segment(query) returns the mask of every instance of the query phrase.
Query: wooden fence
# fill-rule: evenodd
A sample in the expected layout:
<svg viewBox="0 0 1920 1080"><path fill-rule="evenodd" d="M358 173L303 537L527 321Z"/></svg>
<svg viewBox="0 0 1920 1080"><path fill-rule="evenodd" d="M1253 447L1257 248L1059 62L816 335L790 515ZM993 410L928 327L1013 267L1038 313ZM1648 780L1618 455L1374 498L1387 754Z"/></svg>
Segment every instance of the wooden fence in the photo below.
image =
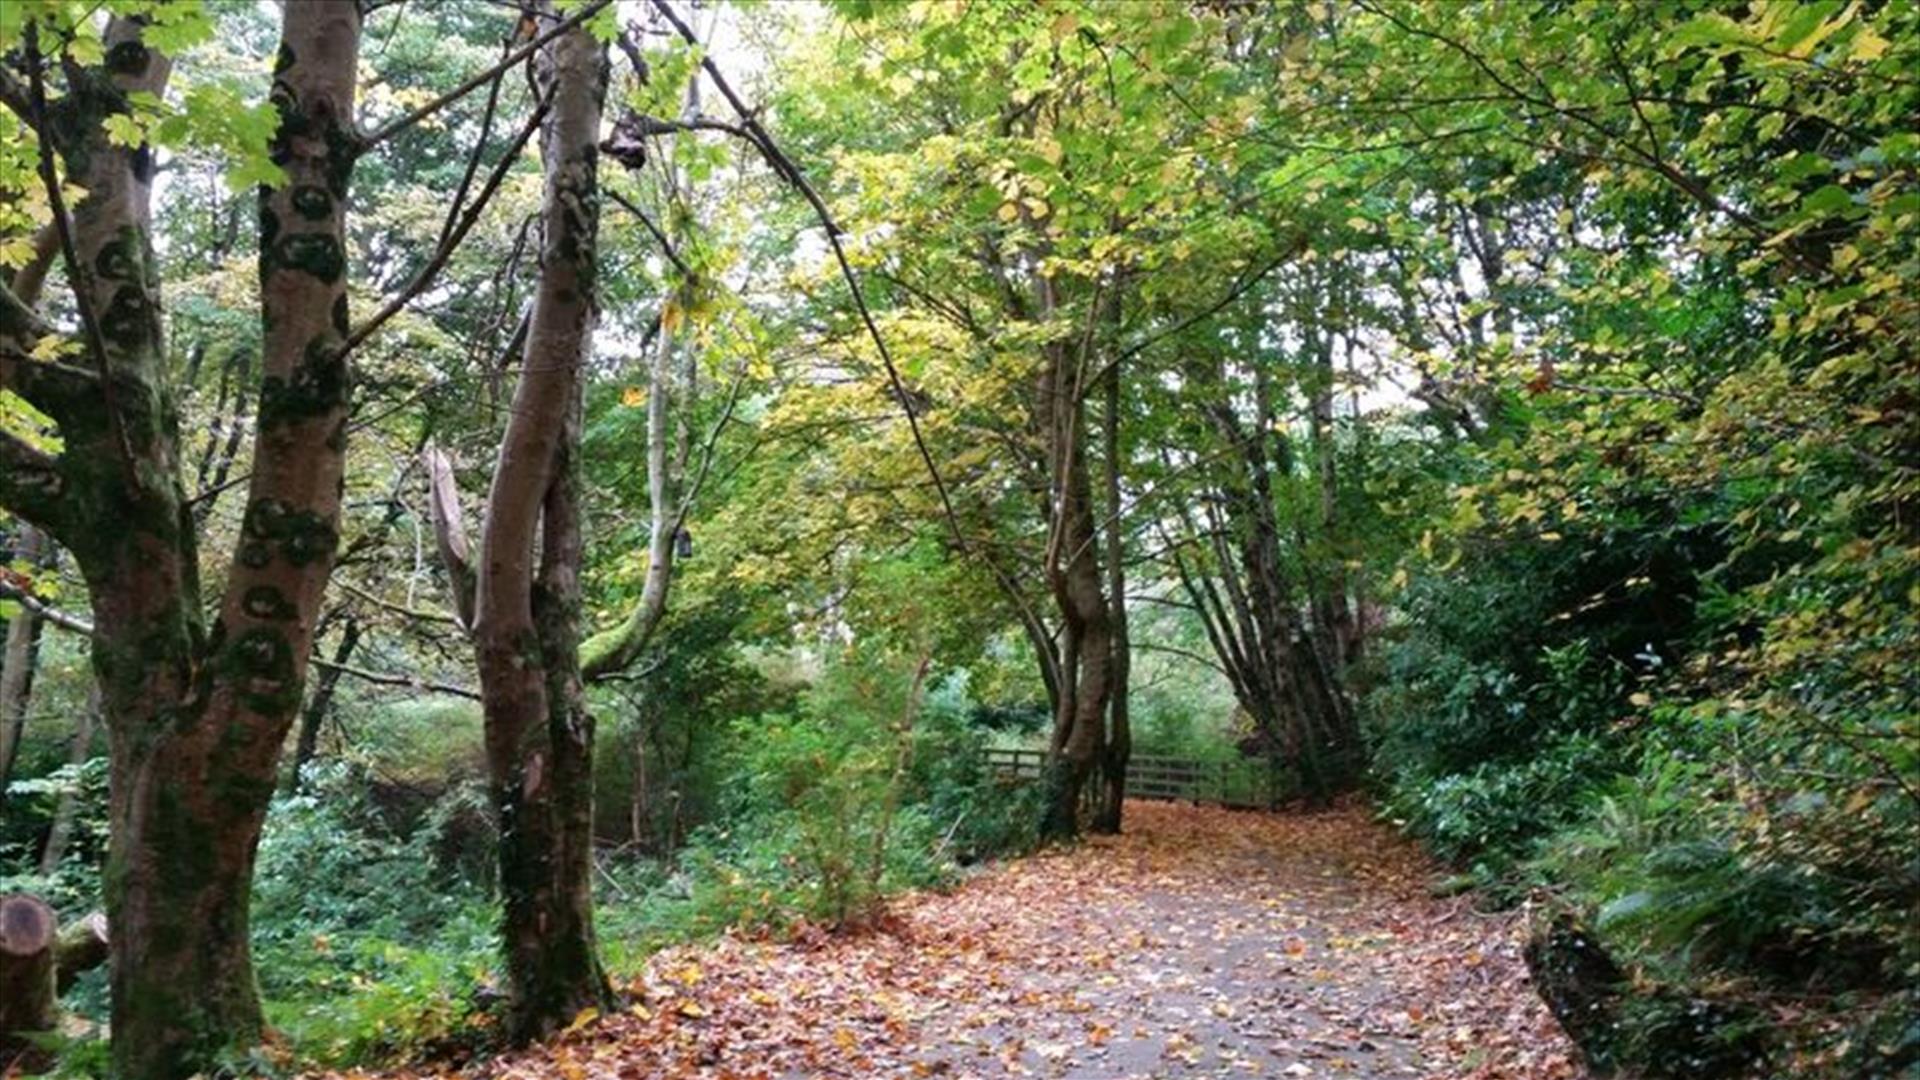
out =
<svg viewBox="0 0 1920 1080"><path fill-rule="evenodd" d="M1127 795L1131 798L1209 803L1237 809L1272 808L1284 798L1286 786L1281 775L1267 762L1256 758L1207 762L1166 756L1132 755L1127 770ZM1011 782L1036 782L1043 776L1047 757L1046 751L992 748L985 751L985 764L994 775Z"/></svg>

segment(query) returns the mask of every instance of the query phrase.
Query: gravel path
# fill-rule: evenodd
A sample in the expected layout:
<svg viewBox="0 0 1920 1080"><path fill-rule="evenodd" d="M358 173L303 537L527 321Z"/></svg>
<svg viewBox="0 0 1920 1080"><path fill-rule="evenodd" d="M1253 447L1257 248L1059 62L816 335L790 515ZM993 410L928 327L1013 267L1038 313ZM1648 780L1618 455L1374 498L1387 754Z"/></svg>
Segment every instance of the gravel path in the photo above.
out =
<svg viewBox="0 0 1920 1080"><path fill-rule="evenodd" d="M632 1078L638 1080L800 1080L804 1078L1147 1080L1217 1077L1459 1078L1477 1080L1567 1080L1578 1076L1569 1048L1526 983L1515 916L1478 916L1463 898L1437 900L1425 891L1434 868L1359 807L1318 814L1261 814L1138 802L1129 806L1126 834L989 868L952 891L903 898L877 927L780 943L733 938L658 954L628 987L636 1004L540 1049L485 1066L496 1077Z"/></svg>

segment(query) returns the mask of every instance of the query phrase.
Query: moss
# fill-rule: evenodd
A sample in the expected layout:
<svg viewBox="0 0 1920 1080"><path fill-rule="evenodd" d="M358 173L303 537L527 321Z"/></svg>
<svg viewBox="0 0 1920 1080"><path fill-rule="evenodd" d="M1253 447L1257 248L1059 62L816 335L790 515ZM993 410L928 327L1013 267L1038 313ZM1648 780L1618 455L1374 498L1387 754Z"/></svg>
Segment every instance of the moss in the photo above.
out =
<svg viewBox="0 0 1920 1080"><path fill-rule="evenodd" d="M272 556L271 549L267 544L257 541L251 541L241 544L236 555L242 565L255 569L260 569L270 564Z"/></svg>
<svg viewBox="0 0 1920 1080"><path fill-rule="evenodd" d="M320 335L309 342L305 360L294 372L291 378L268 376L262 380L262 394L259 420L263 430L285 423L295 422L324 414L345 404L350 389L350 369L338 356L337 347L331 339Z"/></svg>
<svg viewBox="0 0 1920 1080"><path fill-rule="evenodd" d="M126 40L116 44L108 50L105 59L106 68L115 75L131 78L137 78L145 73L149 65L151 57L150 51L138 40Z"/></svg>
<svg viewBox="0 0 1920 1080"><path fill-rule="evenodd" d="M302 271L329 285L337 283L345 270L345 257L339 241L333 236L323 233L299 233L283 237L275 247L274 262L275 267Z"/></svg>
<svg viewBox="0 0 1920 1080"><path fill-rule="evenodd" d="M330 124L326 133L327 153L326 179L328 187L336 199L344 200L347 196L352 171L362 148L361 139L336 122Z"/></svg>
<svg viewBox="0 0 1920 1080"><path fill-rule="evenodd" d="M165 851L170 857L159 861L160 885L169 894L190 895L215 872L215 845L206 842L204 822L198 821L187 803L182 785L161 785L155 793L146 846L149 851ZM193 917L188 910L179 912L182 918Z"/></svg>
<svg viewBox="0 0 1920 1080"><path fill-rule="evenodd" d="M270 205L272 190L262 185L259 198L259 273L263 277L270 273L273 265L273 256L280 232L280 223L278 214Z"/></svg>
<svg viewBox="0 0 1920 1080"><path fill-rule="evenodd" d="M326 189L313 185L300 185L293 188L289 197L293 208L303 217L310 221L323 221L328 219L333 212L334 200Z"/></svg>
<svg viewBox="0 0 1920 1080"><path fill-rule="evenodd" d="M324 517L311 511L298 509L281 500L263 497L250 503L243 522L243 529L250 540L248 546L276 543L281 556L294 566L305 566L332 553L338 535Z"/></svg>
<svg viewBox="0 0 1920 1080"><path fill-rule="evenodd" d="M99 320L100 329L109 346L117 347L125 353L132 354L140 352L150 343L156 340L154 312L144 287L138 284L127 284L117 289Z"/></svg>
<svg viewBox="0 0 1920 1080"><path fill-rule="evenodd" d="M300 688L294 676L291 646L283 632L267 627L255 627L242 632L221 651L217 664L222 673L228 677L237 697L247 709L263 715L281 715L298 705Z"/></svg>
<svg viewBox="0 0 1920 1080"><path fill-rule="evenodd" d="M338 535L319 515L304 512L300 517L298 525L283 542L281 548L283 557L294 566L304 566L329 557L335 549Z"/></svg>
<svg viewBox="0 0 1920 1080"><path fill-rule="evenodd" d="M334 329L343 339L351 335L351 328L348 299L346 293L342 292L335 300L331 312L331 318Z"/></svg>
<svg viewBox="0 0 1920 1080"><path fill-rule="evenodd" d="M140 282L143 278L143 246L139 232L131 226L124 226L116 234L114 238L100 248L95 258L94 269L97 276L107 280Z"/></svg>
<svg viewBox="0 0 1920 1080"><path fill-rule="evenodd" d="M285 534L287 523L296 511L285 501L270 497L260 497L251 501L245 511L242 528L246 535L253 538L271 540L280 538Z"/></svg>

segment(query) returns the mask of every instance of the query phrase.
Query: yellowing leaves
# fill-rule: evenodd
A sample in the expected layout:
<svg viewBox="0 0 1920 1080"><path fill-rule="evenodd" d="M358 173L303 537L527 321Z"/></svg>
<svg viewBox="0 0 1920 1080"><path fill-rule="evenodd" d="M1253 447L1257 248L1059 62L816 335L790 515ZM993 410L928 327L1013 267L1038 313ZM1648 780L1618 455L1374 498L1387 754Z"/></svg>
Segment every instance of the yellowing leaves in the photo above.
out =
<svg viewBox="0 0 1920 1080"><path fill-rule="evenodd" d="M1868 26L1862 25L1854 34L1849 46L1849 56L1854 60L1862 62L1871 62L1880 59L1890 47L1890 42Z"/></svg>

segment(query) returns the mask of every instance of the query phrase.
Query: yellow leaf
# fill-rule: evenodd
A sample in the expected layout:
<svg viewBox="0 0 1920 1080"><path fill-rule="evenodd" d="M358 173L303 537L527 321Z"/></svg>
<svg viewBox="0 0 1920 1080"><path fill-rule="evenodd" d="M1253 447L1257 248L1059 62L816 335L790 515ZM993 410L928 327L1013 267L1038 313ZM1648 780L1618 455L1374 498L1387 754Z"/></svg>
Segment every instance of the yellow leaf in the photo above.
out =
<svg viewBox="0 0 1920 1080"><path fill-rule="evenodd" d="M1867 26L1861 25L1853 36L1850 46L1850 55L1852 59L1864 62L1871 62L1880 58L1889 48L1889 41Z"/></svg>
<svg viewBox="0 0 1920 1080"><path fill-rule="evenodd" d="M644 406L648 398L648 392L646 388L637 386L630 386L623 389L621 397L621 403L623 407L636 408Z"/></svg>
<svg viewBox="0 0 1920 1080"><path fill-rule="evenodd" d="M682 1000L677 1007L677 1012L682 1016L695 1019L705 1017L706 1011L697 1003L690 1000Z"/></svg>
<svg viewBox="0 0 1920 1080"><path fill-rule="evenodd" d="M997 215L1001 222L1012 222L1018 214L1018 207L1016 203L1009 201L1004 203L998 208Z"/></svg>
<svg viewBox="0 0 1920 1080"><path fill-rule="evenodd" d="M599 1009L592 1007L588 1007L581 1010L562 1033L564 1035L569 1035L577 1033L600 1017Z"/></svg>

